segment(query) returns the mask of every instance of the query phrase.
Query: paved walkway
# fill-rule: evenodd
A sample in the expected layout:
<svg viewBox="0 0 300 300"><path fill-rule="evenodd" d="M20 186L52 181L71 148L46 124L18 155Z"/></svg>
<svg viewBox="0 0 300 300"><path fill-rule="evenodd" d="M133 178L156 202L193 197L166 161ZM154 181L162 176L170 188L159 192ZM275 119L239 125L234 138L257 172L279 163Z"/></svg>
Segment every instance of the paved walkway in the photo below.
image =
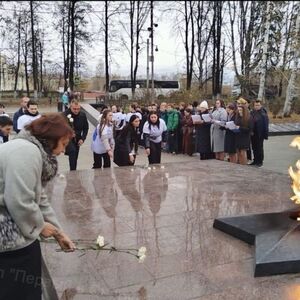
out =
<svg viewBox="0 0 300 300"><path fill-rule="evenodd" d="M300 156L300 152L296 149L289 146L289 145L296 135L286 135L284 136L270 136L269 140L265 141L265 157L263 169L265 169L287 174L289 166L294 165ZM85 142L81 148L80 151L78 163L78 170L91 169L93 164L93 160L92 151L90 150L91 138L94 127L90 122L90 128L87 140ZM184 155L174 155L163 153L162 156L162 163L175 162L186 162L195 160L199 160L199 155L195 154L191 157ZM59 172L64 172L69 170L68 157L64 155L60 155L58 158L59 162ZM143 149L140 149L136 161L136 165L143 165L147 164L147 158ZM57 106L53 104L54 105L40 105L39 108L40 112L57 112ZM295 124L273 125L269 125L277 130L281 127L282 131L293 126L298 129L296 122ZM19 108L16 105L7 107L6 111L11 115ZM112 166L116 166L114 162Z"/></svg>

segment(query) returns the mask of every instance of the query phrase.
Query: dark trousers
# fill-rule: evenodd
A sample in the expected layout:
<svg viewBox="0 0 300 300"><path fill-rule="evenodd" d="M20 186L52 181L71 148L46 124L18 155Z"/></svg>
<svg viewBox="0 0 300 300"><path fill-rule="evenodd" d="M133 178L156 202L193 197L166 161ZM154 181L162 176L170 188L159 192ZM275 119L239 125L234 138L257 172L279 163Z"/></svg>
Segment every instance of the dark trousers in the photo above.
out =
<svg viewBox="0 0 300 300"><path fill-rule="evenodd" d="M168 152L173 153L175 152L177 155L178 151L178 138L176 130L174 131L168 131Z"/></svg>
<svg viewBox="0 0 300 300"><path fill-rule="evenodd" d="M214 153L210 152L208 153L200 152L200 160L203 160L214 159Z"/></svg>
<svg viewBox="0 0 300 300"><path fill-rule="evenodd" d="M16 300L20 299L25 300L42 300L41 277L41 251L39 242L35 241L34 243L22 249L0 253L0 300Z"/></svg>
<svg viewBox="0 0 300 300"><path fill-rule="evenodd" d="M77 144L72 140L68 145L66 148L65 154L69 156L69 162L70 170L76 170L77 168L77 163L79 152L80 146Z"/></svg>
<svg viewBox="0 0 300 300"><path fill-rule="evenodd" d="M161 142L157 143L151 142L150 140L150 155L148 157L149 164L159 164L161 161Z"/></svg>
<svg viewBox="0 0 300 300"><path fill-rule="evenodd" d="M262 164L264 159L264 151L263 147L264 139L257 136L258 135L253 135L251 138L252 147L254 159L253 162L257 164Z"/></svg>
<svg viewBox="0 0 300 300"><path fill-rule="evenodd" d="M94 152L93 154L94 158L93 169L100 168L102 168L102 158L104 163L103 165L103 168L108 168L112 165L111 164L110 158L108 153L98 154Z"/></svg>

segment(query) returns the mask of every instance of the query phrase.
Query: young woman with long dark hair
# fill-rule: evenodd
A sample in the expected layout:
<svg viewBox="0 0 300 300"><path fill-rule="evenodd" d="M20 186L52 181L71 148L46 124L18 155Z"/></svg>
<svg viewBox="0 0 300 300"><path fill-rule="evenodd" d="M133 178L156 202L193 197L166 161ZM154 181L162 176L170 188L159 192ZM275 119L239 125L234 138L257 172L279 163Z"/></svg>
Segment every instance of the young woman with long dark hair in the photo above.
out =
<svg viewBox="0 0 300 300"><path fill-rule="evenodd" d="M94 159L93 169L102 168L102 159L103 161L103 167L108 168L112 165L110 160L113 156L113 152L115 141L114 143L113 130L113 122L112 124L113 113L109 109L105 109L101 116L100 122L97 126L94 132L92 142L92 148Z"/></svg>
<svg viewBox="0 0 300 300"><path fill-rule="evenodd" d="M128 124L123 128L118 136L115 140L114 158L114 162L119 166L127 166L134 165L137 151L138 149L138 141L139 143L138 134L138 130L140 122L140 118L136 115L132 115L129 120Z"/></svg>
<svg viewBox="0 0 300 300"><path fill-rule="evenodd" d="M143 138L145 142L145 150L148 157L149 164L161 163L161 154L162 142L165 142L165 136L167 131L167 127L164 121L158 117L157 112L152 111L149 115L147 120L143 127Z"/></svg>

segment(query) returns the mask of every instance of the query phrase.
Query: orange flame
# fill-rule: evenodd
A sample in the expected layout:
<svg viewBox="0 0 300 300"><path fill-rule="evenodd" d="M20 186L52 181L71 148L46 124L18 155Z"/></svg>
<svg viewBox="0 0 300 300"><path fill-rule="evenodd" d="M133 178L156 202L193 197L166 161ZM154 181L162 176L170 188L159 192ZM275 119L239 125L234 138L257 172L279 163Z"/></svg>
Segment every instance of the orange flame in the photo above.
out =
<svg viewBox="0 0 300 300"><path fill-rule="evenodd" d="M289 172L290 177L292 178L293 182L292 186L291 186L294 193L294 197L293 195L290 199L296 203L294 204L299 204L300 206L300 160L298 160L296 164L297 171L294 171L292 166L290 166L288 170ZM295 147L297 147L300 151L300 137L296 137L291 143L290 146ZM296 220L300 221L300 217Z"/></svg>

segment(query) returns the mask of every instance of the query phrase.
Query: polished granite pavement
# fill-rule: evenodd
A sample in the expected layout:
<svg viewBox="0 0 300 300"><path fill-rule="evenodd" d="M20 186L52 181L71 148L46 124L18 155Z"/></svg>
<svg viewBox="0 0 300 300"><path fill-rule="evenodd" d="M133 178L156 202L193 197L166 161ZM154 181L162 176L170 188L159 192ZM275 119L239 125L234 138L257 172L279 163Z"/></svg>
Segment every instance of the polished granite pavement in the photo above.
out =
<svg viewBox="0 0 300 300"><path fill-rule="evenodd" d="M48 193L63 228L74 239L95 239L100 234L104 236L106 241L117 247L127 248L137 248L144 245L148 248L148 255L144 263L139 263L135 257L121 253L109 253L101 251L99 255L94 251L81 256L77 253L61 253L54 250L58 247L52 244L42 244L44 256L54 283L62 299L88 300L105 299L164 299L168 300L197 299L203 300L270 299L300 299L300 274L253 278L254 248L213 228L213 222L216 217L234 216L256 213L281 211L295 207L289 198L292 194L288 175L251 167L212 160L164 164L164 168L157 166L150 170L140 167L126 167L101 170L85 170L66 173L64 178L58 177L48 186Z"/></svg>

